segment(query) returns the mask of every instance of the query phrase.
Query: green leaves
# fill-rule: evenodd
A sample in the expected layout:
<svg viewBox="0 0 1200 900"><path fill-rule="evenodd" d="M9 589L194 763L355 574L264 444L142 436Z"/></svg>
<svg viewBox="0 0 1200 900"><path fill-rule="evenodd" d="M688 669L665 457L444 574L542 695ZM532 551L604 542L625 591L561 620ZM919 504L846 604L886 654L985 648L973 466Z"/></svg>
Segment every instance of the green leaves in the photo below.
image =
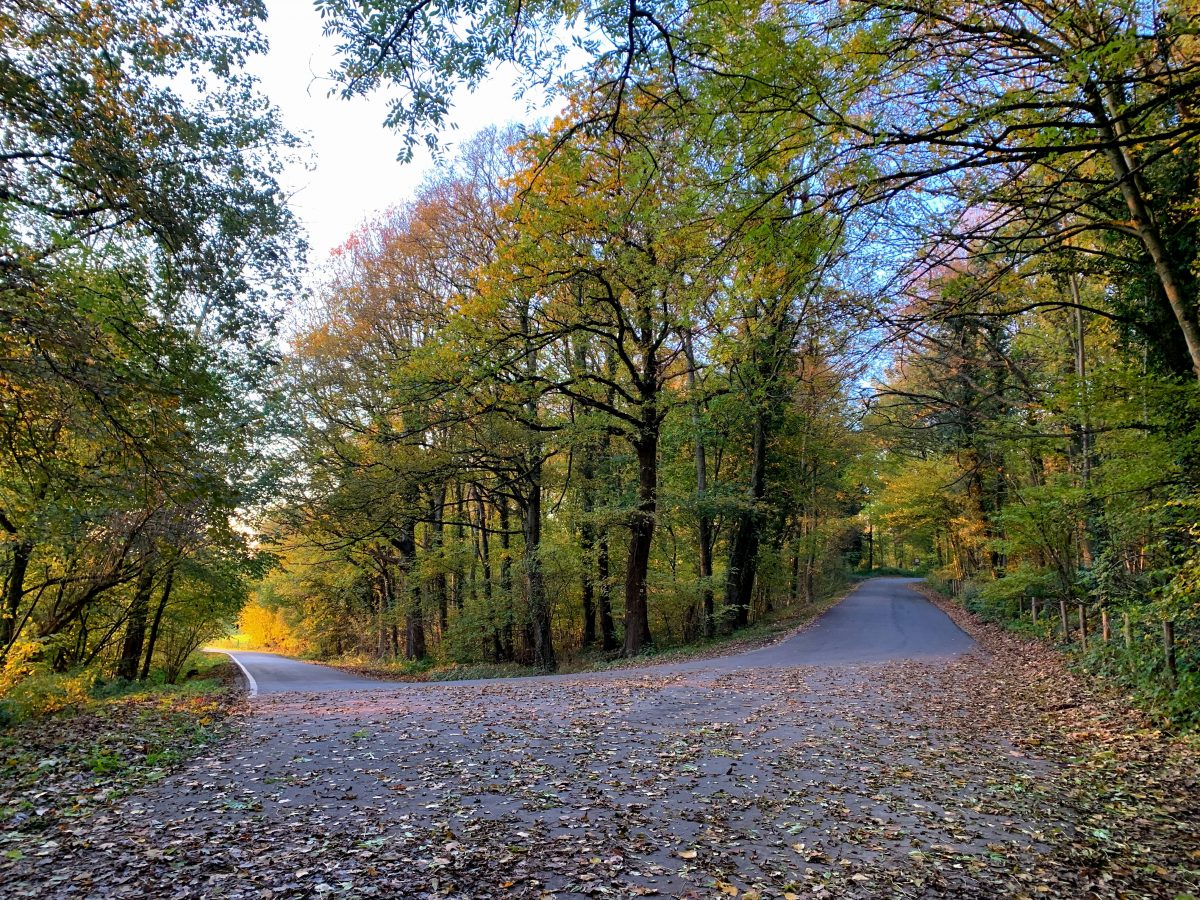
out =
<svg viewBox="0 0 1200 900"><path fill-rule="evenodd" d="M235 534L229 518L252 504L261 481L265 423L258 408L266 385L275 321L268 294L293 283L302 247L274 179L277 155L294 144L241 68L248 54L262 50L260 3L223 4L200 0L64 3L53 0L18 0L0 12L0 150L5 179L0 200L0 503L7 533L0 658L23 632L53 637L58 668L94 663L119 634L125 611L146 606L126 591L139 572L152 572L148 586L161 586L180 555L205 562L181 570L172 606L165 588L154 630L163 625L161 656L185 656L229 616L228 603L240 602L240 573L227 577L247 555L245 534ZM214 592L198 597L194 577ZM55 604L38 602L53 589Z"/></svg>

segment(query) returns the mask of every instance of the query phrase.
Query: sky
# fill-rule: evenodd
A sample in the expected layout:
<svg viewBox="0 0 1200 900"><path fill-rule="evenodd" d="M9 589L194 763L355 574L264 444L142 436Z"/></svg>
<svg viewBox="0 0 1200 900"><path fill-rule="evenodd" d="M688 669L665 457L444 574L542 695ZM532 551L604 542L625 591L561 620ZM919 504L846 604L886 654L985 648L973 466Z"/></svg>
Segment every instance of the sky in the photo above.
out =
<svg viewBox="0 0 1200 900"><path fill-rule="evenodd" d="M402 146L402 137L381 125L386 114L386 94L348 100L329 95L334 85L327 73L336 65L335 42L322 36L322 22L308 0L266 0L269 16L265 28L272 50L250 66L268 97L280 108L285 125L308 141L309 164L290 166L281 180L291 197L291 207L305 227L310 244L309 264L319 267L332 249L342 244L359 223L410 196L433 166L428 153L419 149L412 163L402 164L395 159ZM544 115L542 110L529 111L527 100L514 98L513 73L502 70L474 93L460 92L450 119L458 129L445 137L451 143L466 138L488 125L531 120Z"/></svg>

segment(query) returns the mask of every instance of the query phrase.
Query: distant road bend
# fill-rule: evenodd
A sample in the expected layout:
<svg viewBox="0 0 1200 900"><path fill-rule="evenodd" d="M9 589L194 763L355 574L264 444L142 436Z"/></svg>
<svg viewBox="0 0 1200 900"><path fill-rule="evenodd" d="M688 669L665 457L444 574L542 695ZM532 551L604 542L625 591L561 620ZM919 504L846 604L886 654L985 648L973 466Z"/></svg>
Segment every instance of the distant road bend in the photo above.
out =
<svg viewBox="0 0 1200 900"><path fill-rule="evenodd" d="M810 665L832 667L879 663L895 660L952 657L972 650L976 643L935 606L911 587L919 579L877 578L865 582L805 630L778 644L732 656L659 666L655 670L731 672L745 669ZM341 670L268 653L228 652L247 678L251 695L291 692L323 693L341 691L399 689L401 683L361 677ZM578 678L590 676L565 675L540 677Z"/></svg>

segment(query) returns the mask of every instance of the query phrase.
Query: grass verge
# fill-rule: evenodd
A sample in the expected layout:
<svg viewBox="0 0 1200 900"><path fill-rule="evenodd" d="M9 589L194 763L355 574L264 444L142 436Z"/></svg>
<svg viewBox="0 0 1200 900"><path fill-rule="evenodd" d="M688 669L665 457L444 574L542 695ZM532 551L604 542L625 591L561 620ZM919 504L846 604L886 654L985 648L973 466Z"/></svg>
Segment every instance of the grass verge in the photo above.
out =
<svg viewBox="0 0 1200 900"><path fill-rule="evenodd" d="M233 728L232 714L241 707L244 688L235 666L226 659L207 664L199 662L197 675L178 685L157 685L106 696L95 696L55 712L24 719L0 730L0 851L10 858L19 858L28 839L50 837L67 821L82 818L138 787L160 779L190 757L228 733Z"/></svg>

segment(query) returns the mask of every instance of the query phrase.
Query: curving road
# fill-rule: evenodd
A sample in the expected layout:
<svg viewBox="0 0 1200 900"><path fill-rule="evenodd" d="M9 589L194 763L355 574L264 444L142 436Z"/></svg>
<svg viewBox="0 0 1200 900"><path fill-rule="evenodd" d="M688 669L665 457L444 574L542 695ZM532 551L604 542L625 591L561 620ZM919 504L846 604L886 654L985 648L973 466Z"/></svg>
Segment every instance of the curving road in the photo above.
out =
<svg viewBox="0 0 1200 900"><path fill-rule="evenodd" d="M725 668L740 668L744 665L765 666L813 665L834 666L880 663L895 660L954 656L971 651L977 645L948 616L911 587L922 579L908 578L877 578L866 581L844 600L825 613L810 627L780 643L737 656L711 661Z"/></svg>
<svg viewBox="0 0 1200 900"><path fill-rule="evenodd" d="M230 900L347 895L502 900L614 897L1028 897L1032 885L1052 885L1056 896L1169 896L1179 892L1124 890L1124 881L1098 892L1070 879L1083 872L1075 835L1097 831L1091 805L1077 803L1078 777L1035 752L1047 730L1041 692L1023 701L1026 676L1007 654L987 655L904 579L869 580L811 625L773 646L721 658L591 673L420 685L364 680L348 673L267 654L234 653L263 695L237 736L76 828L53 831L54 845L37 853L0 854L0 873L14 898L224 897ZM1121 872L1146 868L1123 857ZM1160 859L1179 847L1163 839Z"/></svg>
<svg viewBox="0 0 1200 900"><path fill-rule="evenodd" d="M309 663L266 652L233 652L221 650L206 650L228 654L238 666L247 681L250 695L296 692L321 693L326 692L394 688L398 683L366 678L332 667Z"/></svg>
<svg viewBox="0 0 1200 900"><path fill-rule="evenodd" d="M940 610L910 587L919 579L877 578L866 582L804 630L777 644L733 656L651 667L654 671L705 672L723 673L753 668L799 666L803 665L834 667L886 662L892 660L955 656L972 650L976 644ZM269 653L229 652L248 680L251 695L290 692L320 693L342 691L396 689L400 683L360 677L335 668L295 660ZM556 678L586 678L590 675L563 675ZM438 682L443 685L487 682ZM624 668L624 673L646 670Z"/></svg>

